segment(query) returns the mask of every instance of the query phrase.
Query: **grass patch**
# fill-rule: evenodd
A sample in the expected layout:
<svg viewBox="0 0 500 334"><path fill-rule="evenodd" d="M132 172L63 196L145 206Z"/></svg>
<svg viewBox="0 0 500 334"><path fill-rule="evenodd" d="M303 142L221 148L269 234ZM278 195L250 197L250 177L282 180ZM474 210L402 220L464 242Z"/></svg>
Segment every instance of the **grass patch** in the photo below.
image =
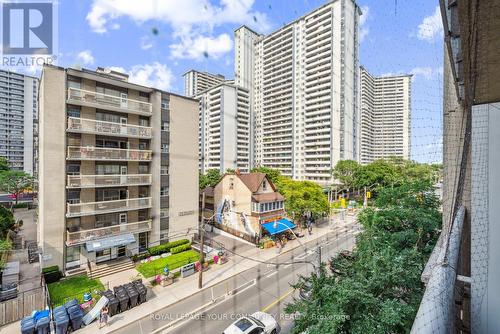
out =
<svg viewBox="0 0 500 334"><path fill-rule="evenodd" d="M180 253L174 254L164 258L160 258L156 260L150 262L139 264L136 268L144 277L148 278L158 274L163 273L164 266L168 266L170 271L185 265L199 260L199 253L193 250L189 250Z"/></svg>
<svg viewBox="0 0 500 334"><path fill-rule="evenodd" d="M106 290L99 279L91 279L84 275L79 275L72 277L54 283L48 284L48 288L52 305L55 307L63 304L67 301L74 298L78 299L79 303L83 303L83 293L91 291L93 298L99 299L99 296L94 292Z"/></svg>

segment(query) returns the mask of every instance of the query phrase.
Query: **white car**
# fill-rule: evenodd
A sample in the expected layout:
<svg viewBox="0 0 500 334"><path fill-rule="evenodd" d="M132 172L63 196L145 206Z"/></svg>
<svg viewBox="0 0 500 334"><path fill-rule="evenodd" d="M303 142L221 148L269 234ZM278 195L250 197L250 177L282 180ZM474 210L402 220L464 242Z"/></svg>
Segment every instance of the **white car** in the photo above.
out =
<svg viewBox="0 0 500 334"><path fill-rule="evenodd" d="M224 330L223 334L278 334L281 328L274 318L269 314L262 312L256 312L251 315L240 318L237 320Z"/></svg>

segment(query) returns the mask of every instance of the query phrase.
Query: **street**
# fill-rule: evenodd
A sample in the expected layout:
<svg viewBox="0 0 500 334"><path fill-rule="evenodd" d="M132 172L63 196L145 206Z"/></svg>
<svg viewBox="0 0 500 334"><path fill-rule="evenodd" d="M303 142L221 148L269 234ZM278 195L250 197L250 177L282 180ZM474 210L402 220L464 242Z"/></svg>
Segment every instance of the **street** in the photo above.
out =
<svg viewBox="0 0 500 334"><path fill-rule="evenodd" d="M290 286L298 281L300 276L308 274L314 270L312 262L317 263L316 247L321 245L322 257L324 263L328 258L342 250L352 248L354 244L354 224L340 229L334 230L322 237L305 244L307 251L301 246L291 251L279 255L266 263L260 263L250 269L217 284L210 288L202 290L179 302L166 307L135 322L129 324L112 332L119 333L220 333L237 318L260 310L272 314L282 327L282 333L288 333L293 325L293 318L284 312L285 305L299 294Z"/></svg>

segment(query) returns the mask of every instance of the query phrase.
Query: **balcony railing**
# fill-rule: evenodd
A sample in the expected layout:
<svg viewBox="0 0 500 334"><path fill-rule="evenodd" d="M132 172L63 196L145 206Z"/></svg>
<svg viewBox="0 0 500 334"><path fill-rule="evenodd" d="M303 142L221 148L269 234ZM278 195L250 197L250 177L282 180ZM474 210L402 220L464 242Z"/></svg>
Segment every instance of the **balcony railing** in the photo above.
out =
<svg viewBox="0 0 500 334"><path fill-rule="evenodd" d="M85 147L77 146L68 146L67 159L72 160L98 160L121 161L150 161L153 153L149 150L118 149L114 148L105 148L89 146Z"/></svg>
<svg viewBox="0 0 500 334"><path fill-rule="evenodd" d="M125 124L103 121L82 118L68 117L68 123L67 128L68 132L99 134L114 136L127 137L146 139L150 139L152 136L152 128L134 125Z"/></svg>
<svg viewBox="0 0 500 334"><path fill-rule="evenodd" d="M148 116L152 114L152 103L134 100L124 97L115 96L76 88L68 88L68 103L84 104L99 108L105 108L118 111L124 111Z"/></svg>
<svg viewBox="0 0 500 334"><path fill-rule="evenodd" d="M105 201L97 202L81 203L77 203L73 204L67 203L67 210L66 217L72 217L85 216L99 214L144 209L152 207L151 196L146 198L135 198L119 200Z"/></svg>
<svg viewBox="0 0 500 334"><path fill-rule="evenodd" d="M147 185L151 184L152 180L152 174L127 174L125 175L68 175L67 180L67 188L92 188L103 187L124 186Z"/></svg>
<svg viewBox="0 0 500 334"><path fill-rule="evenodd" d="M150 231L152 223L150 219L146 221L134 222L132 223L118 224L111 226L105 227L86 230L82 230L74 232L67 231L66 245L71 246L94 240L103 238L111 236L119 235L125 233L136 233Z"/></svg>

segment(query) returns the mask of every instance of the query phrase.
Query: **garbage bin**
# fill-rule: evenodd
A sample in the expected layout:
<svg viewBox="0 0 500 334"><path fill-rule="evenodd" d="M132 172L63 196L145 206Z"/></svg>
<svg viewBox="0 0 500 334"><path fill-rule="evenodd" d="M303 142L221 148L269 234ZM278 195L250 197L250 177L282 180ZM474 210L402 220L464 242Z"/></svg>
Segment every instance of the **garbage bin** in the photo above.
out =
<svg viewBox="0 0 500 334"><path fill-rule="evenodd" d="M65 307L68 311L72 306L76 305L80 305L79 304L77 299L74 299L70 300L64 304Z"/></svg>
<svg viewBox="0 0 500 334"><path fill-rule="evenodd" d="M107 303L108 309L108 313L110 317L111 317L119 313L119 301L115 296L115 295L111 293L112 294L106 295L105 295L108 299L108 305Z"/></svg>
<svg viewBox="0 0 500 334"><path fill-rule="evenodd" d="M115 293L115 295L119 302L120 308L120 312L123 312L127 310L128 309L129 301L129 297L126 291L124 289L122 290L117 290Z"/></svg>
<svg viewBox="0 0 500 334"><path fill-rule="evenodd" d="M129 302L130 308L132 308L138 305L138 302L139 294L134 285L129 283L125 285L125 289L129 297Z"/></svg>
<svg viewBox="0 0 500 334"><path fill-rule="evenodd" d="M84 314L82 309L81 309L79 305L75 305L68 309L69 317L72 329L75 331L81 328L82 326Z"/></svg>
<svg viewBox="0 0 500 334"><path fill-rule="evenodd" d="M145 302L146 300L147 293L147 289L141 281L137 282L138 281L134 281L133 283L139 294L139 298L138 303L140 304Z"/></svg>
<svg viewBox="0 0 500 334"><path fill-rule="evenodd" d="M68 329L69 319L68 315L65 313L60 312L58 313L54 313L54 322L56 333L57 334L66 334Z"/></svg>
<svg viewBox="0 0 500 334"><path fill-rule="evenodd" d="M67 311L65 306L63 305L59 306L56 306L58 307L54 308L53 312L54 314L58 313L62 313L67 314Z"/></svg>
<svg viewBox="0 0 500 334"><path fill-rule="evenodd" d="M37 320L35 328L37 334L46 334L50 333L50 318L48 317L44 317Z"/></svg>
<svg viewBox="0 0 500 334"><path fill-rule="evenodd" d="M34 334L35 332L35 323L32 317L26 317L22 319L21 324L21 333L24 334Z"/></svg>

